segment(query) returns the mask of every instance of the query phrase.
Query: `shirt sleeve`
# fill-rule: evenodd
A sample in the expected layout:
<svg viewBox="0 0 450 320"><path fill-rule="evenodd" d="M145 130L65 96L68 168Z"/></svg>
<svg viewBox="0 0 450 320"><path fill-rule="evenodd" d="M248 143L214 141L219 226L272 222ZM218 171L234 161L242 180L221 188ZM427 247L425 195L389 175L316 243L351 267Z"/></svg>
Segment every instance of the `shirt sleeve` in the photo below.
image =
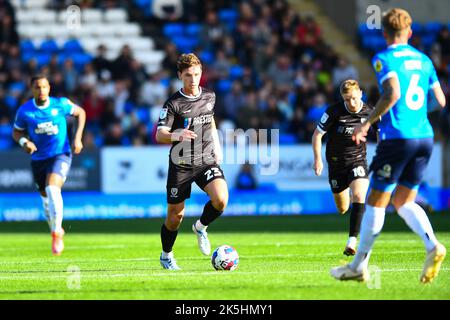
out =
<svg viewBox="0 0 450 320"><path fill-rule="evenodd" d="M173 104L169 102L166 102L161 109L158 124L157 129L166 129L170 131L172 127L174 120L175 116L175 112Z"/></svg>
<svg viewBox="0 0 450 320"><path fill-rule="evenodd" d="M75 104L67 98L63 97L58 99L60 99L60 104L63 110L64 115L72 115L74 111L75 107Z"/></svg>
<svg viewBox="0 0 450 320"><path fill-rule="evenodd" d="M23 131L26 129L26 123L25 118L21 109L19 109L16 115L14 124L14 128L18 130Z"/></svg>
<svg viewBox="0 0 450 320"><path fill-rule="evenodd" d="M372 64L377 78L377 80L380 86L384 81L397 75L396 71L390 69L389 65L386 60L382 55L378 54L377 53L372 60Z"/></svg>
<svg viewBox="0 0 450 320"><path fill-rule="evenodd" d="M325 134L330 128L334 122L334 117L331 107L327 108L325 112L323 113L317 126L317 129L323 134Z"/></svg>

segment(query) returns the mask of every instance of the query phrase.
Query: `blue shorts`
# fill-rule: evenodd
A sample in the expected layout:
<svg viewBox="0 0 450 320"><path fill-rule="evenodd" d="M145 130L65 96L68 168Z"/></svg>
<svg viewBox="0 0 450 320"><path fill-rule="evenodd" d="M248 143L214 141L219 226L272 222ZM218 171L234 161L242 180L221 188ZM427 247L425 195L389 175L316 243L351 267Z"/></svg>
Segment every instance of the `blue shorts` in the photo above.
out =
<svg viewBox="0 0 450 320"><path fill-rule="evenodd" d="M384 192L392 192L395 188L397 184L403 185L410 189L417 190L422 181L424 173L432 153L433 143L433 138L425 138L421 139L401 139L383 140L377 145L376 153L370 166L370 171L374 173L371 178L370 188Z"/></svg>
<svg viewBox="0 0 450 320"><path fill-rule="evenodd" d="M34 181L39 191L44 191L46 186L46 181L47 175L51 173L55 173L61 176L65 180L67 177L69 170L71 166L72 159L72 155L69 153L65 153L47 159L41 160L36 160L31 162L32 171L33 173Z"/></svg>

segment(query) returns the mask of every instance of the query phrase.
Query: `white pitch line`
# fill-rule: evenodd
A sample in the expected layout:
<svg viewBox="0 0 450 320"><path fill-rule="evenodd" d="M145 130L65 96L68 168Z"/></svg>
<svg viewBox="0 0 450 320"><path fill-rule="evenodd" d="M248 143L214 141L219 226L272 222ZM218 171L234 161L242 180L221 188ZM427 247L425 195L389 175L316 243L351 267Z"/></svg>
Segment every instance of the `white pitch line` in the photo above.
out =
<svg viewBox="0 0 450 320"><path fill-rule="evenodd" d="M74 264L79 263L104 262L123 262L146 261L157 261L157 258L151 258L147 257L135 258L113 259L85 259L79 260L75 259L73 260L57 258L58 257L50 257L45 260L19 261L0 261L0 265L22 265L43 263L52 264ZM268 255L266 254L262 255L241 255L240 259L268 258L279 258L302 257L308 256L309 257L342 257L340 252L336 253L331 253L317 254L313 253L297 254L274 254ZM423 253L423 250L408 250L404 251L395 251L395 254L419 254ZM189 260L206 260L206 258L200 257L178 257L178 261Z"/></svg>
<svg viewBox="0 0 450 320"><path fill-rule="evenodd" d="M88 278L121 278L126 277L135 278L139 278L163 277L167 276L174 277L197 276L204 275L223 276L232 275L237 273L247 275L262 274L261 272L253 271L236 271L232 273L226 272L211 271L209 272L186 272L180 271L172 272L172 271L152 273L128 273L106 274L83 274L82 269L80 272L80 280ZM0 276L0 279L5 280L33 280L37 279L42 280L55 280L57 279L73 277L73 274L69 273L58 275L44 275L22 276ZM309 273L327 273L328 275L329 269L324 270L311 270L289 271L280 271L264 272L264 274L291 274L296 273L300 274ZM380 269L379 272L389 272L389 273L414 271L414 272L423 270L420 268L403 268L399 269ZM450 268L441 268L441 270L446 271L450 270Z"/></svg>

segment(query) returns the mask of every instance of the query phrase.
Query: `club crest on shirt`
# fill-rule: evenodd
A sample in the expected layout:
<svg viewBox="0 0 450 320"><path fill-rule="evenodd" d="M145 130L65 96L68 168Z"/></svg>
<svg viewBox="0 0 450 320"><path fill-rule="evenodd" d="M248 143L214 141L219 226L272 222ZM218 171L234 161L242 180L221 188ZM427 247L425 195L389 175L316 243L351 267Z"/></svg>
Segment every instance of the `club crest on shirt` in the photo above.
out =
<svg viewBox="0 0 450 320"><path fill-rule="evenodd" d="M207 110L210 111L213 109L213 106L209 101L206 105Z"/></svg>
<svg viewBox="0 0 450 320"><path fill-rule="evenodd" d="M163 108L160 113L160 119L165 119L167 115L167 108Z"/></svg>
<svg viewBox="0 0 450 320"><path fill-rule="evenodd" d="M374 63L374 68L377 73L379 73L382 69L383 68L381 60L377 59Z"/></svg>
<svg viewBox="0 0 450 320"><path fill-rule="evenodd" d="M57 116L58 114L58 110L56 109L52 109L51 112L52 117L53 116Z"/></svg>

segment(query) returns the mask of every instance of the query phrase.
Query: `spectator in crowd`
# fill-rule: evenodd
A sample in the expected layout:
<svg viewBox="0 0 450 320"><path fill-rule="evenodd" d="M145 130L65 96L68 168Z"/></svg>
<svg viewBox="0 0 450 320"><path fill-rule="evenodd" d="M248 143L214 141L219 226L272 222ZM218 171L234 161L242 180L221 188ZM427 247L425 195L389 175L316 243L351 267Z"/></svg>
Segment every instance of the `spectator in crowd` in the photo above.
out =
<svg viewBox="0 0 450 320"><path fill-rule="evenodd" d="M359 76L358 72L355 67L351 64L350 63L347 58L340 56L338 59L336 67L333 69L332 78L333 87L338 88L341 83L346 80L351 79L359 80Z"/></svg>
<svg viewBox="0 0 450 320"><path fill-rule="evenodd" d="M240 170L236 178L236 182L235 185L237 189L242 190L252 190L257 189L257 181L253 171L253 167L248 163L246 163L242 165Z"/></svg>

